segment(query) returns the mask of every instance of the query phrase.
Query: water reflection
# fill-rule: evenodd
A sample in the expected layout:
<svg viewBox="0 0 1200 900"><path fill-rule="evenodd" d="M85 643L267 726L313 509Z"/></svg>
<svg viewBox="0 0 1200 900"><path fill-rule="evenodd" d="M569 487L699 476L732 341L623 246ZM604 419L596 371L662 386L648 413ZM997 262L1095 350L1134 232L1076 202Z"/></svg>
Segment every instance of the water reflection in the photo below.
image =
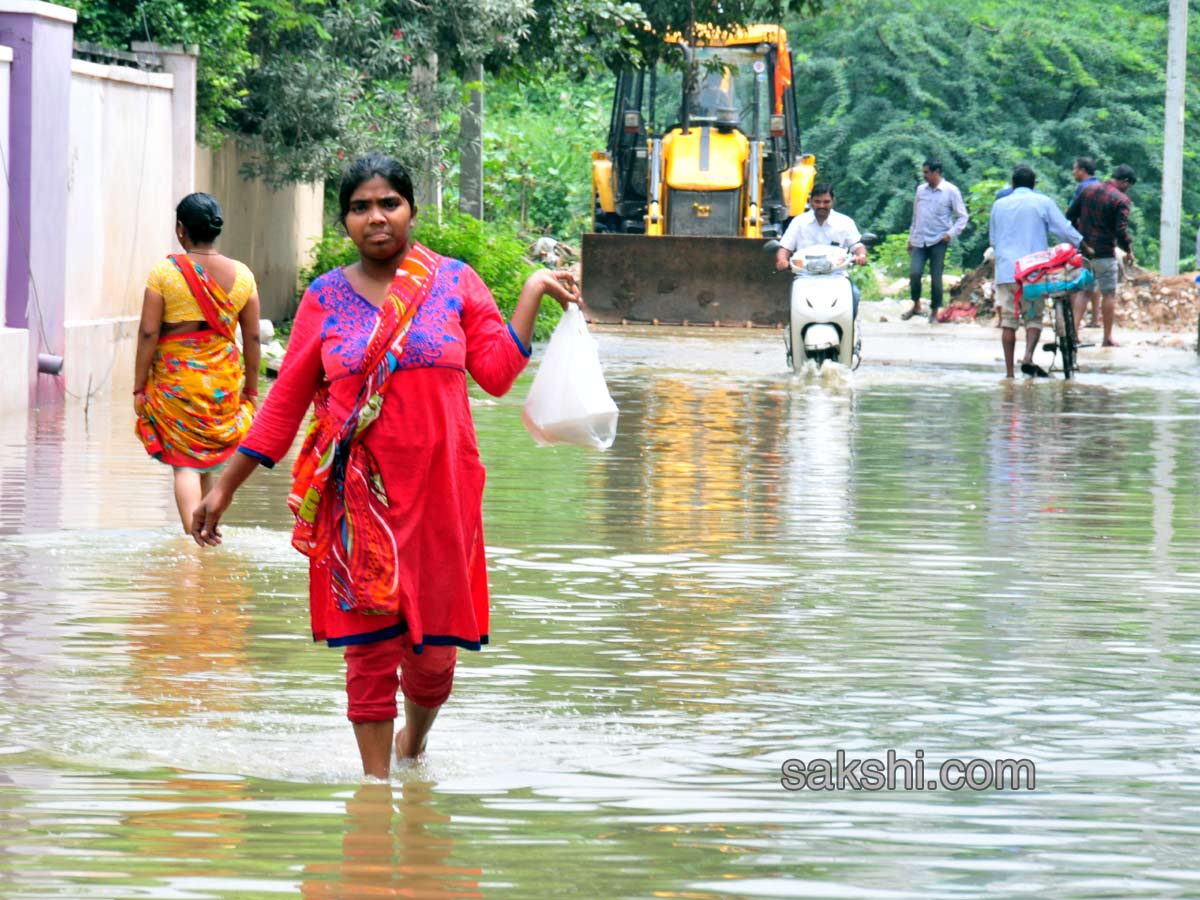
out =
<svg viewBox="0 0 1200 900"><path fill-rule="evenodd" d="M494 604L492 646L463 660L424 764L387 784L360 784L350 729L345 725L341 657L306 640L305 569L287 543L286 472L259 475L243 489L220 551L201 553L173 532L169 484L131 438L125 408L74 411L0 431L0 893L7 898L310 896L667 897L1062 898L1189 896L1200 877L1194 858L1200 790L1197 598L1200 594L1200 394L1193 379L1100 374L1079 383L998 384L993 371L865 367L844 383L798 379L783 371L773 335L663 342L605 335L610 387L622 410L621 431L611 453L535 449L518 423L523 385L509 398L473 400L489 477L485 514ZM889 749L927 757L1027 757L1038 763L1035 793L783 793L778 768L787 757L881 756Z"/></svg>
<svg viewBox="0 0 1200 900"><path fill-rule="evenodd" d="M131 611L127 689L142 700L143 713L161 720L201 711L233 713L243 708L246 692L237 688L251 679L248 654L253 619L248 610L254 592L243 561L230 554L201 554L180 540L165 543L137 561L131 580L139 585L146 598Z"/></svg>
<svg viewBox="0 0 1200 900"><path fill-rule="evenodd" d="M171 873L176 884L188 881L195 883L220 877L245 854L248 831L254 830L246 809L252 791L245 779L178 772L165 782L146 784L142 790L135 789L127 806L132 807L112 830L113 840L135 847L134 857L149 862L153 860L177 860L181 863Z"/></svg>
<svg viewBox="0 0 1200 900"><path fill-rule="evenodd" d="M436 811L432 783L408 779L399 787L399 798L391 784L371 783L362 785L346 803L345 832L342 841L342 859L333 864L305 866L300 896L317 900L386 897L426 898L432 899L484 897L478 886L482 870L452 865L450 859L454 849L450 816Z"/></svg>
<svg viewBox="0 0 1200 900"><path fill-rule="evenodd" d="M857 427L856 419L857 393L848 388L834 389L822 383L791 394L788 422L782 432L789 445L786 501L794 539L828 545L840 544L851 529L855 515L856 497L852 475Z"/></svg>
<svg viewBox="0 0 1200 900"><path fill-rule="evenodd" d="M744 385L666 377L620 386L622 409L629 410L613 463L600 467L601 489L613 500L599 525L623 537L633 531L667 552L707 544L719 545L743 539L756 539L779 526L778 470L784 461L782 424L787 414L788 395L781 391L746 391ZM700 417L707 423L703 429L693 427Z"/></svg>

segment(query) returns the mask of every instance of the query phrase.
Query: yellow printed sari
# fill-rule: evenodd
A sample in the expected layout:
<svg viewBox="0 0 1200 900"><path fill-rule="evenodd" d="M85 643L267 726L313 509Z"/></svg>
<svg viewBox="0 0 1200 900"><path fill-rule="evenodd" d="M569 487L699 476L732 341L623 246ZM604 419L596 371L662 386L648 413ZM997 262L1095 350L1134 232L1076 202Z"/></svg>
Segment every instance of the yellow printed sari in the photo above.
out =
<svg viewBox="0 0 1200 900"><path fill-rule="evenodd" d="M183 254L169 257L187 283L209 327L198 331L160 337L146 388L146 400L140 410L134 430L150 455L171 466L208 470L229 458L250 428L254 406L240 395L244 373L238 349L233 338L238 315L228 295L203 269Z"/></svg>

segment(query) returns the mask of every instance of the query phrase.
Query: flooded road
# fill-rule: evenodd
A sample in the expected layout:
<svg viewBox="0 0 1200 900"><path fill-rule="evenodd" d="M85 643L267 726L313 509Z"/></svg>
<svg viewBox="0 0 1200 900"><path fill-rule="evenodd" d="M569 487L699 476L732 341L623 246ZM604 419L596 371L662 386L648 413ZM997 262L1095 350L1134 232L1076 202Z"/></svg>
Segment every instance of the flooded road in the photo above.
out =
<svg viewBox="0 0 1200 900"><path fill-rule="evenodd" d="M508 397L473 404L489 481L484 507L493 597L492 646L463 658L423 764L394 773L391 784L363 784L344 707L341 655L307 640L306 567L289 545L286 466L258 474L238 493L221 549L202 551L177 533L168 475L135 442L126 404L51 412L0 426L0 898L181 898L314 897L656 898L1155 898L1200 896L1200 491L1200 367L1183 349L1086 356L1080 381L1000 384L995 333L962 337L872 326L867 363L854 375L790 376L775 332L607 330L599 338L621 424L611 452L535 448L519 420L532 369ZM923 757L927 774L949 759L1029 759L1036 767L1036 790L784 790L783 762L832 758L841 749L850 758Z"/></svg>

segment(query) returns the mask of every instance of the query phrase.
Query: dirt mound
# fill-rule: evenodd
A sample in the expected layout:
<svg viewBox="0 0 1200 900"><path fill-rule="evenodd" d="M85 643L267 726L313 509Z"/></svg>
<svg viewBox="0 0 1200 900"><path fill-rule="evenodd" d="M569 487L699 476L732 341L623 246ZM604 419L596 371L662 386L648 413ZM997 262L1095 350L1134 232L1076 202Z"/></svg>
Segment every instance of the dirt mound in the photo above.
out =
<svg viewBox="0 0 1200 900"><path fill-rule="evenodd" d="M1195 280L1197 272L1166 277L1136 266L1126 270L1117 294L1117 325L1128 329L1182 332L1196 332L1200 297ZM958 284L949 290L951 302L974 304L978 320L983 321L994 311L993 263L986 261L972 271L966 273Z"/></svg>
<svg viewBox="0 0 1200 900"><path fill-rule="evenodd" d="M977 318L984 319L992 312L994 304L994 266L992 261L986 259L980 266L968 273L964 274L957 284L950 287L949 294L951 303L965 303L975 306Z"/></svg>
<svg viewBox="0 0 1200 900"><path fill-rule="evenodd" d="M1171 276L1164 276L1136 267L1126 271L1126 278L1117 291L1117 324L1132 329L1197 332L1197 312L1200 301L1194 273Z"/></svg>

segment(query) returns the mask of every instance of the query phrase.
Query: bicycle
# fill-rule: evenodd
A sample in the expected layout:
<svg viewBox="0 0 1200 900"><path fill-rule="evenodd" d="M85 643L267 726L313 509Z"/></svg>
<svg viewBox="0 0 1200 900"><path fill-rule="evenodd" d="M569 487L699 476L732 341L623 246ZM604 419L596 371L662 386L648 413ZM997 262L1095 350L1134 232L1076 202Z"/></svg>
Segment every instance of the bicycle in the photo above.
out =
<svg viewBox="0 0 1200 900"><path fill-rule="evenodd" d="M1072 293L1089 289L1095 281L1078 249L1069 243L1061 243L1056 246L1021 257L1015 263L1016 280L1023 285L1026 297L1039 296L1052 300L1054 311L1055 341L1043 345L1044 351L1061 356L1064 378L1068 380L1078 371L1077 352L1083 345L1079 342L1072 301ZM1051 370L1054 366L1052 355Z"/></svg>
<svg viewBox="0 0 1200 900"><path fill-rule="evenodd" d="M1075 320L1071 293L1053 293L1055 341L1043 344L1043 350L1060 356L1064 379L1069 380L1078 371L1077 352L1079 348L1092 345L1079 343ZM1053 358L1049 371L1054 369Z"/></svg>

